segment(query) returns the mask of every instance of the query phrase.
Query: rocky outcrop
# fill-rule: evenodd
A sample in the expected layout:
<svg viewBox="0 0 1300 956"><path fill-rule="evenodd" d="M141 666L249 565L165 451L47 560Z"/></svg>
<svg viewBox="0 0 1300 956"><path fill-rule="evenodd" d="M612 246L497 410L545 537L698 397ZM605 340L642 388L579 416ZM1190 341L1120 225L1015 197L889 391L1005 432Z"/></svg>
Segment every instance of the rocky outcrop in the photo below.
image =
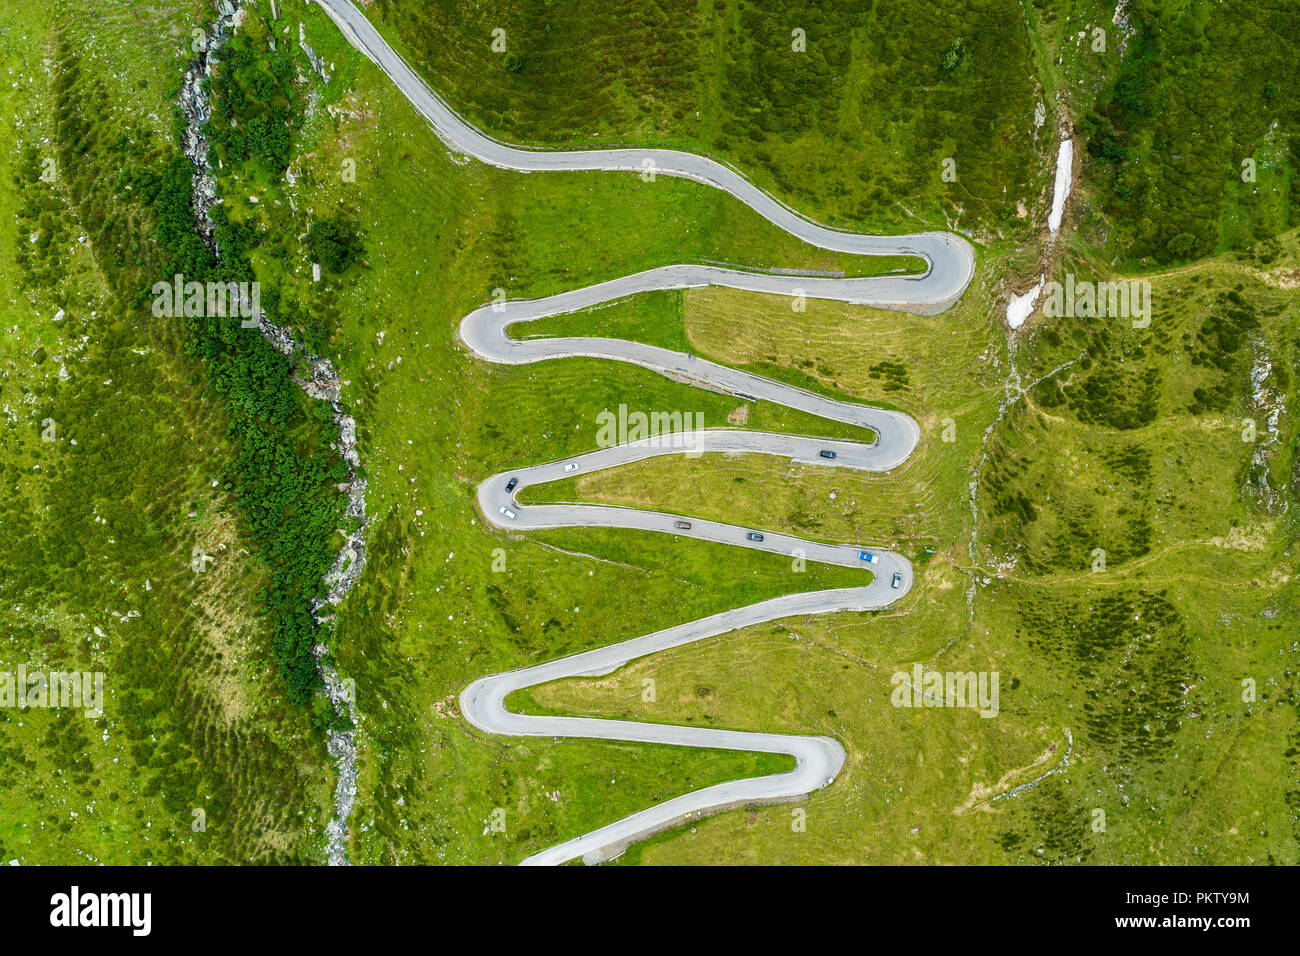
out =
<svg viewBox="0 0 1300 956"><path fill-rule="evenodd" d="M328 85L330 77L329 73L325 68L322 60L305 41L304 26L300 21L299 26L299 45L306 57L313 71L320 77L324 84Z"/></svg>
<svg viewBox="0 0 1300 956"><path fill-rule="evenodd" d="M314 623L326 634L334 625L333 607L343 601L365 566L364 534L367 523L365 504L366 479L360 474L360 460L356 448L356 423L340 400L341 381L331 362L309 352L288 330L272 324L261 314L258 327L262 335L288 360L297 380L309 396L328 402L339 437L333 446L348 464L349 477L339 488L347 494L347 539L323 580L329 589L326 599L312 603ZM181 149L194 165L192 206L197 231L214 254L221 255L215 243L211 208L220 201L209 158L210 145L203 131L212 113L206 81L215 66L214 56L242 22L244 11L233 0L223 0L217 17L206 35L198 41L199 51L187 68L179 95L179 106L185 121ZM349 865L346 856L347 823L354 804L356 792L356 743L354 730L328 732L327 749L337 768L333 817L327 827L327 858L329 865ZM326 693L337 716L346 716L354 729L358 723L353 684L339 677L323 640L312 648ZM311 63L321 73L317 57L303 45Z"/></svg>
<svg viewBox="0 0 1300 956"><path fill-rule="evenodd" d="M328 402L331 406L333 420L338 429L339 439L333 446L349 466L349 480L339 487L349 498L344 517L357 528L349 533L332 566L323 579L329 588L326 599L313 604L313 613L319 625L333 619L328 610L342 601L362 572L365 562L364 532L367 524L365 505L366 480L360 473L360 461L356 446L356 422L340 401L341 380L330 360L313 355L284 328L273 325L263 317L260 326L262 333L298 370L296 379L310 397Z"/></svg>
<svg viewBox="0 0 1300 956"><path fill-rule="evenodd" d="M1271 385L1273 362L1264 343L1258 340L1254 345L1254 356L1250 372L1251 406L1255 413L1255 425L1262 433L1257 435L1251 462L1247 472L1246 489L1260 508L1273 517L1287 510L1287 500L1271 487L1269 478L1271 461L1280 441L1280 420L1285 410L1285 396Z"/></svg>
<svg viewBox="0 0 1300 956"><path fill-rule="evenodd" d="M196 41L197 54L187 68L179 94L178 103L185 122L181 145L184 153L194 166L192 207L197 230L211 249L216 251L213 239L213 225L210 210L219 200L208 160L209 146L204 130L211 117L211 105L205 83L215 66L214 54L222 47L236 26L237 6L227 0L222 5L216 19L206 35Z"/></svg>

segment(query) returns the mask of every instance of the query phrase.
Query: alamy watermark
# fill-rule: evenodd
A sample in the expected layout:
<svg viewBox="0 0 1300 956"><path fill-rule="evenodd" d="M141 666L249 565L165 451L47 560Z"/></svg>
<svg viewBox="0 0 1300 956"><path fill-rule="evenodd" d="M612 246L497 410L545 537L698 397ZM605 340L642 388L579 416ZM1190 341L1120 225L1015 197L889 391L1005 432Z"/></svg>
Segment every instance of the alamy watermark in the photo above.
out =
<svg viewBox="0 0 1300 956"><path fill-rule="evenodd" d="M152 307L153 316L160 318L195 317L241 317L241 327L256 328L260 323L260 285L259 281L245 282L211 282L185 281L183 274L176 274L171 282L159 281L152 286L151 293L154 297Z"/></svg>
<svg viewBox="0 0 1300 956"><path fill-rule="evenodd" d="M597 445L603 449L635 442L644 442L648 448L685 449L688 457L700 457L703 453L701 435L703 412L659 412L629 411L627 404L619 404L617 413L605 409L597 415Z"/></svg>
<svg viewBox="0 0 1300 956"><path fill-rule="evenodd" d="M925 671L920 663L916 663L911 672L897 671L891 677L892 687L891 704L896 707L962 707L976 709L982 718L993 718L999 711L999 672L955 672Z"/></svg>
<svg viewBox="0 0 1300 956"><path fill-rule="evenodd" d="M1113 281L1107 282L1077 281L1072 273L1065 275L1065 284L1049 280L1044 286L1043 314L1049 317L1095 317L1132 318L1133 328L1146 328L1151 322L1151 283L1146 280Z"/></svg>
<svg viewBox="0 0 1300 956"><path fill-rule="evenodd" d="M16 672L0 671L0 707L21 709L52 708L84 709L86 717L95 718L103 715L104 672L28 671L25 664L20 664Z"/></svg>
<svg viewBox="0 0 1300 956"><path fill-rule="evenodd" d="M54 893L50 899L51 910L49 920L51 927L59 928L92 927L96 928L111 927L129 928L136 937L148 936L151 931L151 892L98 893L81 891L78 885L72 885L68 893Z"/></svg>

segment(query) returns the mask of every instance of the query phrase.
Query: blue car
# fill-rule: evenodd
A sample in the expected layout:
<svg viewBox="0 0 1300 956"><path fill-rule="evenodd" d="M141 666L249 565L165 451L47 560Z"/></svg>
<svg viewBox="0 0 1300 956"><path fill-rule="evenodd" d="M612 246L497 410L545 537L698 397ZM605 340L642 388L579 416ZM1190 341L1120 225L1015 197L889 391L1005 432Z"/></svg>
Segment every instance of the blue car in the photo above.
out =
<svg viewBox="0 0 1300 956"><path fill-rule="evenodd" d="M859 556L861 560L867 563L878 563L878 557L865 551L861 551Z"/></svg>

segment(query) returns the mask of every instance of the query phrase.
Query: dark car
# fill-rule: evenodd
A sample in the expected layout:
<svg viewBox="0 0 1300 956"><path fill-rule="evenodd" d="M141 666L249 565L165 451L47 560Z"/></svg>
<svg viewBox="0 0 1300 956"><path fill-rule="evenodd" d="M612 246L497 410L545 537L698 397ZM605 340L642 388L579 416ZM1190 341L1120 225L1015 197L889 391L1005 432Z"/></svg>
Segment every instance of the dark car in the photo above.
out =
<svg viewBox="0 0 1300 956"><path fill-rule="evenodd" d="M827 459L835 459L837 456L835 452L830 450L820 450L820 456Z"/></svg>
<svg viewBox="0 0 1300 956"><path fill-rule="evenodd" d="M746 536L748 540L758 542L764 541L764 537L762 534L754 532L749 532Z"/></svg>
<svg viewBox="0 0 1300 956"><path fill-rule="evenodd" d="M678 529L688 530L692 527L691 522L683 520L676 520L674 523L674 527Z"/></svg>
<svg viewBox="0 0 1300 956"><path fill-rule="evenodd" d="M518 484L518 477L512 477L508 482L505 488L506 492L511 492Z"/></svg>
<svg viewBox="0 0 1300 956"><path fill-rule="evenodd" d="M895 589L901 588L902 580L902 573L896 571L893 576L892 580L891 587Z"/></svg>

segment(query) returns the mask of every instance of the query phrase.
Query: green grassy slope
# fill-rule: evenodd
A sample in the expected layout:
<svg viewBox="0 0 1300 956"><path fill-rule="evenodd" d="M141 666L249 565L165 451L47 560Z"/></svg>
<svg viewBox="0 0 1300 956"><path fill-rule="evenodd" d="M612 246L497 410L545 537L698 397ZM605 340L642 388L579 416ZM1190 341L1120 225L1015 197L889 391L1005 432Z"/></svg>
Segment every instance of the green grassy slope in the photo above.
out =
<svg viewBox="0 0 1300 956"><path fill-rule="evenodd" d="M943 16L902 19L892 5L876 4L827 40L852 39L846 61L829 46L813 67L840 74L827 86L810 75L765 101L752 84L785 77L772 20L729 5L638 8L626 42L601 12L523 5L495 10L377 5L372 15L458 109L505 140L541 143L655 142L717 152L805 211L831 221L880 228L951 222L954 202L925 178L939 109L962 115L948 133L958 149L983 149L961 221L991 240L977 280L959 308L932 320L817 303L795 317L784 303L718 289L652 297L519 328L518 334L622 334L911 412L926 434L915 458L893 476L835 476L756 459L649 462L537 491L543 497L656 506L898 547L917 559L921 585L897 611L781 622L640 662L606 678L534 689L530 707L837 735L851 751L846 779L810 799L808 832L791 831L789 807L725 814L631 852L628 861L1158 862L1295 860L1292 671L1281 636L1296 613L1288 552L1295 528L1276 509L1292 491L1294 428L1284 415L1265 461L1271 500L1238 425L1259 412L1249 370L1266 353L1277 400L1292 401L1294 311L1286 288L1295 238L1154 280L1154 322L1145 332L1097 319L1039 320L1011 340L1001 324L1005 279L1041 250L1021 243L1043 219L1059 104L1067 121L1094 109L1125 70L1133 41L1094 3L989 6L999 53L959 43ZM359 856L370 859L514 859L648 801L669 758L647 750L641 773L627 775L621 750L578 742L478 741L453 719L455 694L473 676L638 634L741 601L813 583L729 553L720 561L650 535L555 532L515 539L481 532L471 490L489 472L593 448L597 411L617 406L724 413L736 406L626 367L574 360L512 370L481 365L453 344L457 320L499 286L525 297L683 258L682 243L713 242L706 258L801 267L815 261L686 185L592 176L521 177L450 162L386 84L362 66L333 136L307 163L328 186L312 202L356 211L373 237L368 267L350 279L335 345L359 394L379 525L375 569L344 616L345 654L370 718ZM1085 139L1068 233L1049 258L1053 276L1108 277L1118 219ZM890 675L917 663L1001 673L1000 715L889 707ZM602 784L607 757L619 795L600 813L580 802ZM483 833L492 808L505 806L523 832ZM1099 23L1110 31L1105 54L1076 35ZM755 407L750 426L803 428ZM350 155L365 173L352 185L332 173ZM800 115L797 134L782 132L783 103ZM517 60L490 51L496 24ZM871 123L866 104L910 123ZM1033 107L1041 96L1051 111L1035 133ZM644 678L661 688L656 703L640 700ZM1240 700L1245 677L1261 690L1254 704ZM1107 550L1107 570L1091 572L1094 547ZM934 76L917 80L926 49Z"/></svg>
<svg viewBox="0 0 1300 956"><path fill-rule="evenodd" d="M1136 1L1125 5L1133 34L1128 51L1082 124L1109 214L1118 226L1112 248L1126 259L1160 263L1184 261L1230 249L1241 249L1300 222L1300 106L1294 93L1297 75L1292 46L1300 31L1300 10L1287 2L1168 3Z"/></svg>
<svg viewBox="0 0 1300 956"><path fill-rule="evenodd" d="M545 144L655 143L706 151L734 164L805 214L842 226L896 230L958 221L985 234L1024 237L1028 232L1017 214L1017 201L1031 202L1041 182L1033 122L1038 93L1019 4L1008 0L964 0L946 3L881 0L869 4L757 2L554 3L526 2L486 5L450 0L391 3L379 0L370 13L440 93L473 122L506 141ZM956 181L943 179L945 159L955 161ZM504 51L493 50L497 30L504 31Z"/></svg>
<svg viewBox="0 0 1300 956"><path fill-rule="evenodd" d="M129 163L145 169L168 153L172 139L170 106L192 26L208 16L201 4L62 3L7 6L0 43L15 80L0 92L9 122L0 159L6 228L0 250L0 308L6 333L0 345L0 399L8 426L0 435L5 491L0 497L0 669L102 671L106 699L102 718L67 710L0 710L0 858L28 863L292 862L318 859L332 781L319 738L302 713L288 709L268 666L268 629L256 600L266 576L248 556L249 541L227 494L213 485L230 450L223 407L204 392L191 364L181 356L180 330L136 303L142 277L159 261L151 212L118 178ZM191 569L195 547L215 557L203 574Z"/></svg>
<svg viewBox="0 0 1300 956"><path fill-rule="evenodd" d="M1041 374L1085 348L1085 361L1035 387L1002 415L989 438L978 490L979 520L975 566L967 564L968 524L944 532L915 592L898 611L865 623L829 618L791 621L634 664L601 681L573 681L533 690L540 705L651 720L664 705L637 704L634 690L652 678L675 714L721 725L835 732L850 748L849 776L810 800L807 833L791 831L789 809L765 809L704 822L695 834L669 835L630 855L630 861L879 862L1288 863L1298 858L1295 669L1292 635L1297 612L1292 501L1296 489L1294 424L1267 433L1268 409L1294 403L1298 302L1278 281L1296 269L1297 236L1289 235L1271 270L1231 257L1155 280L1153 325L1140 331L1105 320L1052 320L1019 345L1026 372ZM803 478L756 507L747 495L727 495L731 466L588 476L583 500L672 499L659 483L683 477L728 508L766 512L799 503L787 520L807 528L862 527L865 487L856 494L857 509L827 500L827 487L846 497L847 480ZM889 705L890 675L919 661L929 669L1000 672L1001 712L987 721L968 711L902 709ZM922 447L919 459L880 488L882 515L868 504L865 517L883 529L909 503L935 531L961 512L957 482L969 468L932 472L932 449ZM1244 343L1219 366L1194 365L1205 327L1234 309L1252 317ZM981 582L973 606L966 605L967 570ZM1218 387L1213 407L1193 397L1207 383ZM1242 441L1247 420L1259 424L1254 440ZM1263 375L1252 356L1268 356L1272 370ZM1133 381L1113 382L1106 370L1122 369ZM1015 788L1061 768L1026 792ZM743 465L747 484L761 467ZM960 327L964 306L948 319Z"/></svg>

